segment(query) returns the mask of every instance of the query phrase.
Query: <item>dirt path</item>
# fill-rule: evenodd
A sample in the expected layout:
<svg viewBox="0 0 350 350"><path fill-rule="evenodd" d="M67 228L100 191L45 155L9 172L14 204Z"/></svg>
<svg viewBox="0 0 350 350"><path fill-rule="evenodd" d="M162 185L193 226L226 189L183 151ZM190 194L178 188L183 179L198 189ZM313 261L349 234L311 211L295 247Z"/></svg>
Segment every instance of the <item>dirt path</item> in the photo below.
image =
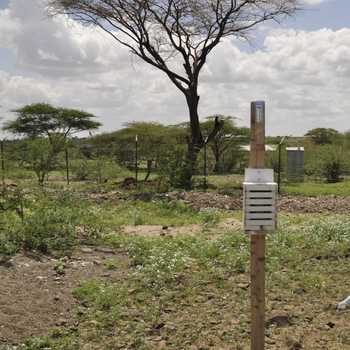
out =
<svg viewBox="0 0 350 350"><path fill-rule="evenodd" d="M72 290L85 280L92 278L107 278L111 280L120 277L121 272L127 269L127 259L119 255L114 255L112 250L106 249L99 251L85 247L78 251L69 259L59 260L48 258L40 262L24 255L17 255L5 266L0 266L0 344L18 344L27 337L46 334L49 329L56 326L64 326L74 323L75 315L74 307L76 303L72 294ZM120 267L112 271L107 270L104 264L104 260L114 258Z"/></svg>

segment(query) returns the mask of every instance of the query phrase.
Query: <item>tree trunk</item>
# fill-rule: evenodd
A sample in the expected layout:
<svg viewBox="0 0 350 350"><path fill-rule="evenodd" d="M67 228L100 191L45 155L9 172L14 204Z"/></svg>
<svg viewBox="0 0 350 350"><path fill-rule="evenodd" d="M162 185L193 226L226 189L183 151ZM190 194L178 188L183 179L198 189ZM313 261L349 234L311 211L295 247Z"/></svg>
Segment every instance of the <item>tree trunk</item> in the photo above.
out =
<svg viewBox="0 0 350 350"><path fill-rule="evenodd" d="M179 183L183 188L188 189L192 189L192 178L195 172L197 158L199 153L203 147L205 142L209 142L214 138L224 124L217 119L215 120L215 124L214 128L211 132L207 137L206 141L204 141L199 120L198 109L199 102L200 96L199 98L197 90L198 84L198 79L195 80L191 86L188 90L186 90L185 96L189 111L190 123L191 136L188 140L188 147L186 159L185 164L181 170L181 177Z"/></svg>
<svg viewBox="0 0 350 350"><path fill-rule="evenodd" d="M196 165L197 158L200 151L204 144L200 126L198 111L199 97L197 93L197 86L186 93L186 99L189 111L190 122L191 136L188 142L188 147L186 159L186 163L184 167L181 181L185 189L192 189L192 178L194 174Z"/></svg>

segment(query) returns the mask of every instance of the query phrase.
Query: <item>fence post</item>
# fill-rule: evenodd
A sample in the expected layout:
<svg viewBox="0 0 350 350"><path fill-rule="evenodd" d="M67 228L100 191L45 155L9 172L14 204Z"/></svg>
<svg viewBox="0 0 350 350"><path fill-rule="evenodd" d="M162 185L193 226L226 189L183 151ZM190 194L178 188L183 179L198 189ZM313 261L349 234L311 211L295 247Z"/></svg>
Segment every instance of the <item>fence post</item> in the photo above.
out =
<svg viewBox="0 0 350 350"><path fill-rule="evenodd" d="M138 182L138 135L136 135L135 138L135 175L136 185Z"/></svg>
<svg viewBox="0 0 350 350"><path fill-rule="evenodd" d="M65 153L66 169L66 177L67 185L70 185L70 181L69 166L69 157L68 148L65 149Z"/></svg>
<svg viewBox="0 0 350 350"><path fill-rule="evenodd" d="M2 194L5 195L6 188L5 179L5 166L4 149L4 140L1 140L0 144L1 160L1 167L2 177L1 175L2 181Z"/></svg>
<svg viewBox="0 0 350 350"><path fill-rule="evenodd" d="M207 170L207 142L208 138L205 138L204 143L204 170L203 168L204 172L204 189L206 192L207 188L207 173L208 175Z"/></svg>

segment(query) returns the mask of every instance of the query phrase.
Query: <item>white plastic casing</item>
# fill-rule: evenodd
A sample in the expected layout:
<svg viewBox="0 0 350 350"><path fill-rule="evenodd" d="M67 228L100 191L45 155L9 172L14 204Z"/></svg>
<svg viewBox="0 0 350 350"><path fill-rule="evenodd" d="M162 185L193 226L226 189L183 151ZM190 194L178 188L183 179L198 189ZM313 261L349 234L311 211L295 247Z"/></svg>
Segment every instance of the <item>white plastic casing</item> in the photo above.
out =
<svg viewBox="0 0 350 350"><path fill-rule="evenodd" d="M245 181L243 185L244 191L244 198L243 202L244 214L244 228L247 233L254 231L274 231L277 227L277 184L273 180L273 169L246 169L245 176Z"/></svg>

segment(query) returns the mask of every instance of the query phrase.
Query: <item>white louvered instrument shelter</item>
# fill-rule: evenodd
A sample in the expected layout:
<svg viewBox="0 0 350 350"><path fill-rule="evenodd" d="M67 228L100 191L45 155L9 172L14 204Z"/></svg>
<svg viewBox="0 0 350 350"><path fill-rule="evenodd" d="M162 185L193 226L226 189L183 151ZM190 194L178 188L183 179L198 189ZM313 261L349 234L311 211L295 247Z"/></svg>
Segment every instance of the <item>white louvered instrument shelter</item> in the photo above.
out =
<svg viewBox="0 0 350 350"><path fill-rule="evenodd" d="M277 184L273 180L273 169L246 169L245 180L243 185L244 191L244 228L246 232L257 231L274 231L277 227Z"/></svg>

